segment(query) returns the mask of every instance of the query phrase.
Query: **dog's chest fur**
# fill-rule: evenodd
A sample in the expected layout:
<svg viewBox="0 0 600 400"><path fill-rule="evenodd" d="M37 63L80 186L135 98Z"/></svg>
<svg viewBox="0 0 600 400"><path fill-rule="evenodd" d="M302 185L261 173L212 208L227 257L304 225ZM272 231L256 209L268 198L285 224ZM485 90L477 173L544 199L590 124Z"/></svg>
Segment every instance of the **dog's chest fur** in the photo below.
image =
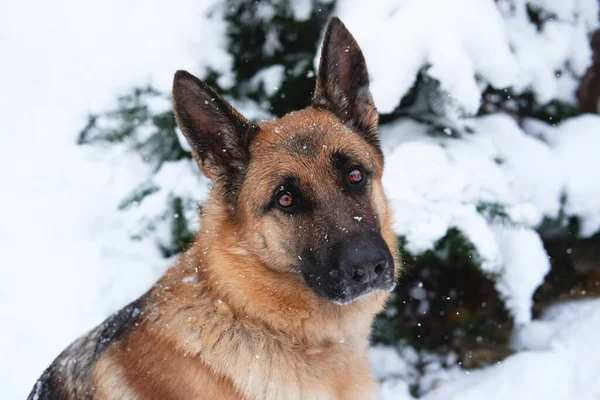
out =
<svg viewBox="0 0 600 400"><path fill-rule="evenodd" d="M176 284L168 275L150 295L151 300L140 317L140 322L129 335L113 345L99 360L94 373L94 384L98 398L115 398L226 399L370 399L374 390L366 358L368 342L364 332L368 330L370 319L363 321L336 321L330 332L322 332L322 336L311 342L265 325L251 317L234 312L225 301L215 300L201 283L189 282ZM313 330L311 326L303 327L299 320L295 331L302 335L305 330ZM181 283L183 274L173 268L171 276Z"/></svg>

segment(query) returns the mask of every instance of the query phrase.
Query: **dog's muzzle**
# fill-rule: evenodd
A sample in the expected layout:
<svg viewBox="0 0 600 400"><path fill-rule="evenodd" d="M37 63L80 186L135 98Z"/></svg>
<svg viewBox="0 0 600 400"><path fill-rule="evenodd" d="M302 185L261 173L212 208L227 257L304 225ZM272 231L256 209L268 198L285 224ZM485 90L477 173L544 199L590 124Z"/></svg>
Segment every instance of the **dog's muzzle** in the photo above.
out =
<svg viewBox="0 0 600 400"><path fill-rule="evenodd" d="M334 246L322 262L316 262L312 267L303 268L303 275L306 282L319 296L337 304L345 304L378 291L391 291L395 288L394 265L394 260L387 245L380 234L370 234L351 237Z"/></svg>

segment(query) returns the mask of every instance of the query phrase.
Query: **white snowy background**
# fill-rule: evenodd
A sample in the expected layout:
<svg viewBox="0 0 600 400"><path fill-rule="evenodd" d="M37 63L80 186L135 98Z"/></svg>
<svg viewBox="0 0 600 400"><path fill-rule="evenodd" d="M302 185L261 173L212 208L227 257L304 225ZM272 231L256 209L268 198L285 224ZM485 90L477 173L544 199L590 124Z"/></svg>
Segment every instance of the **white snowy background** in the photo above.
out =
<svg viewBox="0 0 600 400"><path fill-rule="evenodd" d="M511 117L498 114L474 119L462 118L478 110L484 80L498 88L533 89L541 102L557 98L572 102L577 80L591 62L587 35L599 25L597 0L534 0L559 16L541 35L527 22L522 1L515 1L517 12L511 14L491 0L383 0L364 5L362 0L339 0L336 11L356 37L365 54L372 78L372 91L379 111L390 112L412 84L420 67L431 64L427 75L436 78L456 103L456 124L467 124L476 133L460 140L428 136L426 126L407 119L387 126L382 131L387 170L383 180L394 207L396 232L406 236L408 249L416 253L430 247L452 227L458 228L472 241L483 261L482 268L500 275L497 285L518 325L512 342L516 353L497 365L469 373L433 355L420 373L423 358L408 348L399 353L389 348L374 347L371 354L374 375L382 380L381 399L410 399L409 385L418 381L426 399L600 399L600 340L600 300L563 304L547 310L541 320L530 321L531 295L550 267L536 228L544 217L557 217L562 194L566 195L565 213L581 218L583 236L600 231L600 116L580 116L553 127L532 120L519 127ZM226 86L231 72L231 57L225 51L224 24L216 10L217 0L163 2L145 0L86 2L70 0L41 1L5 0L0 4L0 174L2 181L0 239L0 399L24 399L38 376L63 348L126 303L142 294L168 266L152 241L132 242L126 230L140 216L115 211L121 199L151 171L124 148L76 147L76 134L86 122L87 113L113 107L115 97L137 84L149 83L168 92L175 69L201 71L207 64L224 73L220 84ZM206 183L195 176L190 162L177 162L164 168L156 179L173 191L187 191L200 200L206 195ZM493 225L475 210L479 202L502 202L514 223L510 226ZM281 68L271 67L255 78L275 87L281 79ZM294 11L298 19L307 18L311 3L299 0ZM554 73L568 62L574 76Z"/></svg>

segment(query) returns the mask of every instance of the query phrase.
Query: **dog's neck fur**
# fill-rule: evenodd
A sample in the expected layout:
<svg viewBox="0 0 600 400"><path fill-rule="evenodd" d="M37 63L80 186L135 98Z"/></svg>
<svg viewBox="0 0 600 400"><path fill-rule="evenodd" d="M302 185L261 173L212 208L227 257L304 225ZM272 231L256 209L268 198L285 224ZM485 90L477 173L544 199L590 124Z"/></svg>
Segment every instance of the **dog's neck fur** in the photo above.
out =
<svg viewBox="0 0 600 400"><path fill-rule="evenodd" d="M231 215L227 206L213 199L205 204L201 230L195 243L167 273L149 294L154 310L148 310L147 330L161 339L173 343L186 343L178 352L189 357L195 357L214 373L229 379L243 396L249 398L313 398L308 393L315 393L316 398L355 398L367 398L372 391L367 360L368 338L373 317L383 306L388 293L379 293L343 306L336 305L321 299L306 286L299 275L290 274L283 280L281 272L276 272L261 264L244 246L243 238L233 229L226 229ZM295 387L293 382L307 382L307 374L313 378L314 387ZM279 371L296 371L296 376L278 376ZM247 376L240 376L240 365L247 365ZM359 391L349 384L348 380L361 384ZM189 342L190 331L198 338L197 342ZM166 322L161 316L173 316ZM322 387L326 384L340 387Z"/></svg>

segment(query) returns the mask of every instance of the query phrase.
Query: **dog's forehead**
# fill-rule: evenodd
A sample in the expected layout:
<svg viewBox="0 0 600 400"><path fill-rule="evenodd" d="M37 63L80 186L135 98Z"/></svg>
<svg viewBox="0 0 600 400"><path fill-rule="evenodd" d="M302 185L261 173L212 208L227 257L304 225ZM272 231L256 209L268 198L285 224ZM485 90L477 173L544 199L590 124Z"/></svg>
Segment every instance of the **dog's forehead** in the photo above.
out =
<svg viewBox="0 0 600 400"><path fill-rule="evenodd" d="M336 150L358 148L365 145L358 135L346 128L337 117L326 111L309 108L304 110L291 113L278 120L267 121L260 124L260 132L254 144L254 152L265 154L269 156L282 155L286 154L292 156L307 158L313 158Z"/></svg>
<svg viewBox="0 0 600 400"><path fill-rule="evenodd" d="M309 108L286 115L280 119L261 123L259 132L251 145L251 158L247 176L248 187L252 187L251 196L263 196L270 192L284 180L293 177L301 185L308 185L321 193L328 193L334 186L342 163L356 163L368 169L377 178L381 176L383 161L375 147L369 143L359 134L349 129L335 116L327 111Z"/></svg>

